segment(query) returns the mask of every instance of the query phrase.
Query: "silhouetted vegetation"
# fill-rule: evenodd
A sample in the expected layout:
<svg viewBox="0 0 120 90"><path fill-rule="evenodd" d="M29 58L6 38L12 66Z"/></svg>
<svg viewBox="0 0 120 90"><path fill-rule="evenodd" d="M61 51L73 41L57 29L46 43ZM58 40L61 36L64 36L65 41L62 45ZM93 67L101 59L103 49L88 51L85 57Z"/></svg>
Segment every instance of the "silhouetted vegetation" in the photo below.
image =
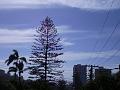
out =
<svg viewBox="0 0 120 90"><path fill-rule="evenodd" d="M4 78L0 76L0 90L59 90L63 89L64 90L68 90L66 86L67 86L67 85L66 81L62 80L56 81L56 83L52 82L46 82L42 80L38 79L39 80L22 80L24 79L21 80L22 84L22 89L19 85L19 80L18 79L14 79L14 76L9 76L7 79L6 77Z"/></svg>
<svg viewBox="0 0 120 90"><path fill-rule="evenodd" d="M13 54L11 54L7 60L4 62L8 64L6 65L11 65L9 64L13 63L13 66L11 67L9 67L8 74L10 72L14 72L15 78L17 76L17 72L18 72L19 80L20 82L21 74L22 72L23 74L24 63L23 62L27 63L26 58L24 57L19 57L18 51L17 50L13 50Z"/></svg>
<svg viewBox="0 0 120 90"><path fill-rule="evenodd" d="M120 90L120 72L117 73L113 75L109 75L105 73L103 73L99 75L93 79L93 66L91 65L90 73L92 73L89 75L90 79L91 80L84 84L82 84L78 78L74 80L78 81L76 82L74 86L73 84L68 82L63 79L60 79L59 76L62 76L63 71L58 68L61 68L63 66L60 64L64 63L64 61L57 58L58 56L64 54L60 52L63 49L61 44L60 43L60 38L58 38L57 30L54 25L52 20L48 17L46 17L45 20L42 21L41 26L37 28L36 32L34 45L32 47L32 53L31 51L32 56L30 58L29 62L30 66L26 69L29 70L29 74L32 75L30 78L36 78L32 80L29 79L25 81L21 74L23 73L24 69L24 63L27 63L27 61L25 57L20 57L18 52L17 50L13 50L13 52L5 62L7 65L8 67L11 63L13 65L11 66L10 66L7 74L2 70L0 70L0 90ZM11 76L11 71L14 74L12 75Z"/></svg>
<svg viewBox="0 0 120 90"><path fill-rule="evenodd" d="M12 83L8 80L2 77L0 77L0 90L16 90L16 89Z"/></svg>
<svg viewBox="0 0 120 90"><path fill-rule="evenodd" d="M120 72L117 72L119 73L110 76L104 75L99 75L99 77L94 80L89 82L84 86L83 85L83 90L120 90L120 79L119 75L120 77Z"/></svg>
<svg viewBox="0 0 120 90"><path fill-rule="evenodd" d="M46 82L39 79L37 80L22 80L22 87L24 88L20 89L19 85L19 81L14 79L13 76L10 76L7 78L0 77L0 90L73 90L72 84L62 79L63 80L58 80L56 83L52 82L47 82L46 84ZM103 75L96 79L87 83L87 84L79 88L78 90L120 90L120 72L117 73L111 76L107 76Z"/></svg>
<svg viewBox="0 0 120 90"><path fill-rule="evenodd" d="M8 73L13 72L14 72L14 75L15 79L14 77L15 81L17 81L17 78L19 82L19 86L21 90L22 87L21 82L21 77L22 79L21 73L23 73L24 69L24 62L27 63L26 58L24 57L20 57L17 50L13 50L13 54L11 54L7 60L4 62L8 64L6 65L10 65L12 62L13 66L9 67ZM18 78L16 77L18 76Z"/></svg>
<svg viewBox="0 0 120 90"><path fill-rule="evenodd" d="M33 75L31 78L36 78L46 81L55 81L56 77L61 76L63 71L58 68L60 68L63 66L60 64L65 62L61 60L60 60L57 58L58 56L64 54L59 51L63 49L61 44L60 43L60 38L58 37L57 30L54 25L52 20L48 17L46 17L45 20L43 20L40 27L38 27L36 31L38 33L35 36L35 41L33 46L32 47L32 56L31 56L29 61L31 62L30 65L29 70L30 68L30 74Z"/></svg>

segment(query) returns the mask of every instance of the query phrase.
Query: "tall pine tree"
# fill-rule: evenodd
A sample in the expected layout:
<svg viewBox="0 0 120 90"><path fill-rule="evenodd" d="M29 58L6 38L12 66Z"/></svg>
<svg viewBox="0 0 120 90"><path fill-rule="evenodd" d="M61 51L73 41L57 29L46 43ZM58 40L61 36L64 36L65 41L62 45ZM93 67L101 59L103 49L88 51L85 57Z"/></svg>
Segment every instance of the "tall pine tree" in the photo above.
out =
<svg viewBox="0 0 120 90"><path fill-rule="evenodd" d="M36 76L33 78L36 78L47 81L54 80L57 78L55 77L61 76L63 71L59 69L63 66L61 64L65 62L63 60L59 60L58 57L58 56L63 54L64 53L59 52L63 49L61 44L60 43L60 38L58 37L57 30L55 27L55 26L52 20L48 17L46 17L45 20L43 20L40 27L38 27L36 31L38 33L35 36L35 40L33 45L32 48L32 54L30 58L30 60L31 64L29 68L30 70L30 74Z"/></svg>

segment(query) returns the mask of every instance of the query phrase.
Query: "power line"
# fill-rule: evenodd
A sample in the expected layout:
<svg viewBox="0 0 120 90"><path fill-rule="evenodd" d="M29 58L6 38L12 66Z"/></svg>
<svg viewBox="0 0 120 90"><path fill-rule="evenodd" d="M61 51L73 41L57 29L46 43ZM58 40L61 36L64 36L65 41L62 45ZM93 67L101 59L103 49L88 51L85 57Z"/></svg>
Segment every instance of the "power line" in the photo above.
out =
<svg viewBox="0 0 120 90"><path fill-rule="evenodd" d="M111 60L114 56L120 52L120 47L117 51L116 49L116 52L111 56L107 59L106 60L106 61Z"/></svg>
<svg viewBox="0 0 120 90"><path fill-rule="evenodd" d="M110 15L110 10L109 8L107 14L103 23L100 31L99 34L102 34L105 27L105 23L106 24L108 19ZM94 52L99 42L99 40L97 40L94 45L93 50ZM114 3L115 0L112 0L110 7L112 7ZM91 59L93 55L90 55L92 56L88 59ZM91 63L92 63L92 62L91 61Z"/></svg>
<svg viewBox="0 0 120 90"><path fill-rule="evenodd" d="M118 52L119 54L120 49L120 47L115 53L114 52L112 56L111 56L102 63L108 62L107 61L112 59ZM119 39L111 48L112 51L116 45L117 46L120 42L120 37Z"/></svg>
<svg viewBox="0 0 120 90"><path fill-rule="evenodd" d="M115 32L116 31L119 24L118 22L115 26L114 30L112 31L110 35L107 39L100 51L101 53L102 49L104 49L106 45L107 45L109 41L112 37Z"/></svg>
<svg viewBox="0 0 120 90"><path fill-rule="evenodd" d="M113 30L110 35L105 42L99 52L100 52L100 54L99 53L96 59L98 59L98 58L101 53L102 51L108 43L114 34L116 30L117 32L117 27L119 26L120 22L120 20L115 26ZM113 48L113 47L112 46L112 48Z"/></svg>
<svg viewBox="0 0 120 90"><path fill-rule="evenodd" d="M105 42L99 52L100 53L100 54L97 55L95 59L97 59L98 58L101 53L100 52L102 52L102 51L108 43L113 35L117 29L118 26L120 22L120 19L117 24L116 24L114 29L113 30L110 35ZM112 4L113 6L113 3Z"/></svg>

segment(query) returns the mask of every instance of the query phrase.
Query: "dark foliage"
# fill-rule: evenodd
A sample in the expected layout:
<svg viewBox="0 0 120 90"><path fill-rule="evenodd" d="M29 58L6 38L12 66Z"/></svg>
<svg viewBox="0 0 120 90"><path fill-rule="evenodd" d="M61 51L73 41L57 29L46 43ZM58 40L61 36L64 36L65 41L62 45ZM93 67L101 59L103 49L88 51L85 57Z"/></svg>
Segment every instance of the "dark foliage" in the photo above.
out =
<svg viewBox="0 0 120 90"><path fill-rule="evenodd" d="M19 81L14 79L12 76L10 76L7 78L0 77L0 90L73 90L72 85L73 84L68 84L66 81L62 80L60 80L56 83L50 82L46 82L39 79L40 80L22 80L22 87L19 86ZM109 77L107 76L101 76L98 78L92 81L87 83L87 84L77 90L120 90L120 73L118 73L114 75Z"/></svg>
<svg viewBox="0 0 120 90"><path fill-rule="evenodd" d="M19 80L19 84L20 88L22 87L21 80L21 73L23 73L24 67L24 62L27 63L26 58L24 57L19 57L18 51L17 50L13 50L13 54L11 54L7 60L4 62L8 64L6 65L10 65L12 62L13 66L9 67L8 73L13 72L14 72L15 79L17 80L17 78ZM18 78L17 77L18 75Z"/></svg>
<svg viewBox="0 0 120 90"><path fill-rule="evenodd" d="M57 86L57 90L66 90L67 89L66 85L66 81L64 80L59 80Z"/></svg>
<svg viewBox="0 0 120 90"><path fill-rule="evenodd" d="M13 85L9 82L10 81L4 78L0 77L0 90L16 90L14 86L15 85Z"/></svg>
<svg viewBox="0 0 120 90"><path fill-rule="evenodd" d="M116 74L111 76L105 75L100 75L99 77L92 81L87 83L83 88L83 90L120 90L120 73L119 72Z"/></svg>
<svg viewBox="0 0 120 90"><path fill-rule="evenodd" d="M47 80L50 81L54 81L56 77L57 76L63 75L62 74L63 71L59 69L57 69L62 67L61 63L64 63L64 61L60 60L57 58L58 56L64 54L59 51L63 49L62 46L61 44L60 46L60 38L56 37L58 36L57 31L57 30L54 25L52 20L48 17L46 17L45 20L43 20L40 27L38 27L36 31L38 33L35 36L35 41L33 46L32 47L32 56L31 56L29 61L31 62L30 65L29 70L30 68L30 74L33 75L31 78L36 78L47 81Z"/></svg>

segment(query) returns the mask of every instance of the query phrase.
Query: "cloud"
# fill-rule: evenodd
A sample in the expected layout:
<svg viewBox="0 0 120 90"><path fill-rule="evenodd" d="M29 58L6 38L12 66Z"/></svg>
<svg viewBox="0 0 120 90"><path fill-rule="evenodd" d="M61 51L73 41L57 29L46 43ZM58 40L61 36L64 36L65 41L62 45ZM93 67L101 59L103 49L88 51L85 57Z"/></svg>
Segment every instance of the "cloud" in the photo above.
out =
<svg viewBox="0 0 120 90"><path fill-rule="evenodd" d="M60 25L62 26L58 26L56 27L58 31L58 33L68 34L69 33L83 33L81 34L86 33L90 31L82 30L73 30L70 26L64 25Z"/></svg>
<svg viewBox="0 0 120 90"><path fill-rule="evenodd" d="M102 35L97 35L95 34L96 32L84 30L75 30L70 27L71 26L64 25L60 25L62 26L56 26L58 32L60 37L61 37L61 43L65 46L71 46L75 45L75 41L77 40L92 39L92 40L95 39L101 39L106 35L100 36ZM1 28L0 29L0 43L5 43L3 44L7 43L5 44L10 43L8 44L12 43L10 44L17 43L29 43L33 42L34 38L34 36L33 38L34 34L36 34L35 28L18 29L17 29ZM79 34L79 37L73 36L70 37L66 35L69 35L67 34L74 35Z"/></svg>
<svg viewBox="0 0 120 90"><path fill-rule="evenodd" d="M61 40L60 44L61 42L63 46L70 46L74 45L74 43L69 41L65 38L61 39Z"/></svg>
<svg viewBox="0 0 120 90"><path fill-rule="evenodd" d="M57 4L58 5L62 5L72 7L83 9L88 9L101 10L112 9L116 9L120 8L119 2L120 4L119 0L114 0L114 3L112 7L111 8L111 4L113 0L0 0L0 8L39 8L43 6L46 7L46 6L50 8L51 7L52 7Z"/></svg>
<svg viewBox="0 0 120 90"><path fill-rule="evenodd" d="M10 43L8 44L17 43L29 43L33 42L34 38L34 36L36 33L35 29L36 30L35 28L21 29L12 29L14 30L10 29L4 29L0 28L0 41L1 45L2 43L6 44ZM69 26L66 26L62 27L64 26L57 26L58 30L58 33L62 33L60 34L65 33L69 33L73 31L69 31L68 28L65 28ZM72 43L66 39L65 38L61 38L61 43L65 46L70 46L74 44Z"/></svg>
<svg viewBox="0 0 120 90"><path fill-rule="evenodd" d="M97 52L71 52L67 51L69 52L64 52L64 53L61 57L60 55L60 59L65 60L73 61L82 60L89 59L90 57L94 59L94 58L99 57L97 58L102 58L106 59L112 56L115 51L116 53L116 50L114 50L112 51ZM120 56L118 53L116 56Z"/></svg>
<svg viewBox="0 0 120 90"><path fill-rule="evenodd" d="M6 71L8 70L8 68L6 64L5 65L5 60L0 60L0 69L2 69Z"/></svg>
<svg viewBox="0 0 120 90"><path fill-rule="evenodd" d="M19 43L32 42L33 40L33 34L35 33L34 30L35 29L29 29L21 30L17 29L13 30L9 29L0 29L0 43Z"/></svg>

